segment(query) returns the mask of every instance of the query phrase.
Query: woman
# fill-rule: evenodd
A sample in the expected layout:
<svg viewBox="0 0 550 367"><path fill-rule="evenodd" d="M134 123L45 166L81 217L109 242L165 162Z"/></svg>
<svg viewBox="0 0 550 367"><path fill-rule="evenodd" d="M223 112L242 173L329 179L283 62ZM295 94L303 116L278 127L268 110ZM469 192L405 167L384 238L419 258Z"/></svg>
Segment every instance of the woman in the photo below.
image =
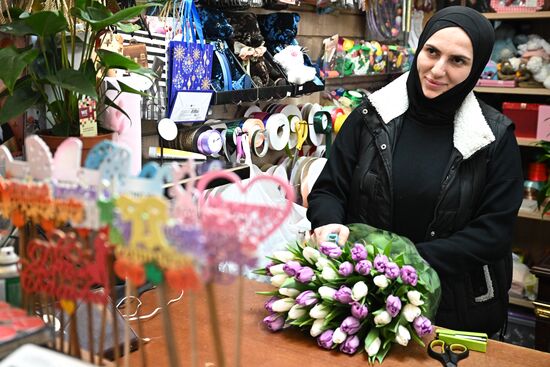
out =
<svg viewBox="0 0 550 367"><path fill-rule="evenodd" d="M308 198L309 204L308 214L316 240L321 241L330 233L337 233L342 244L350 234L344 224L359 222L395 232L412 240L420 253L440 275L442 286L442 298L435 322L440 326L493 333L501 328L507 316L508 293L512 272L510 243L516 215L521 202L523 178L519 153L511 121L494 109L475 98L472 90L490 56L494 40L492 25L475 10L464 7L450 7L437 12L428 22L421 36L411 71L373 94L349 116L337 138L330 158Z"/></svg>

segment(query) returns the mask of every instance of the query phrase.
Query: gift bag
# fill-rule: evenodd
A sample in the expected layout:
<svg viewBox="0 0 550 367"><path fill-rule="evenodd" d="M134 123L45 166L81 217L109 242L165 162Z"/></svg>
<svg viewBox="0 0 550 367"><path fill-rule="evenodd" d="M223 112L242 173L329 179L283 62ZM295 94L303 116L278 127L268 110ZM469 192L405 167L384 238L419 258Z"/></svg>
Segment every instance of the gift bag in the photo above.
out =
<svg viewBox="0 0 550 367"><path fill-rule="evenodd" d="M174 115L174 105L177 99L178 93L189 91L210 91L213 53L213 46L209 44L205 43L201 24L198 13L193 0L184 0L182 3L183 8L182 25L182 41L173 40L169 42L168 53L168 71L167 84L169 107L169 116Z"/></svg>

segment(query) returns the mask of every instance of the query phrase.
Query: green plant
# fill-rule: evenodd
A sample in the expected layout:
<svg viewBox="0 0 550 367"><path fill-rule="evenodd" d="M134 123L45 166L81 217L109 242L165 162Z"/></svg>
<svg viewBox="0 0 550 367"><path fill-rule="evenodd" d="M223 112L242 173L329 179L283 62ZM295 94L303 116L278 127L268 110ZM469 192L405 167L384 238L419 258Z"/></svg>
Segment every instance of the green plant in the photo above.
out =
<svg viewBox="0 0 550 367"><path fill-rule="evenodd" d="M547 212L550 212L550 176L540 190L538 194L537 201L538 205L541 210L541 214L544 216ZM544 152L539 159L540 163L546 161L550 162L550 141L540 141L537 145L542 148Z"/></svg>
<svg viewBox="0 0 550 367"><path fill-rule="evenodd" d="M97 101L103 110L98 111L98 118L109 105L124 113L110 98L105 97L105 91L112 87L104 88L104 80L109 70L120 69L151 77L152 71L117 53L98 48L108 31L117 27L126 32L135 30L136 26L123 23L136 17L146 8L157 4L148 4L136 6L113 13L102 4L94 0L75 0L68 17L59 12L41 10L30 14L15 10L11 11L13 22L0 26L0 32L16 36L35 36L30 38L34 44L25 48L11 47L0 49L0 78L7 88L0 96L8 98L0 112L0 122L6 121L21 114L34 105L46 105L48 123L54 135L67 136L79 136L78 101L84 97L89 97ZM142 93L120 82L121 92Z"/></svg>

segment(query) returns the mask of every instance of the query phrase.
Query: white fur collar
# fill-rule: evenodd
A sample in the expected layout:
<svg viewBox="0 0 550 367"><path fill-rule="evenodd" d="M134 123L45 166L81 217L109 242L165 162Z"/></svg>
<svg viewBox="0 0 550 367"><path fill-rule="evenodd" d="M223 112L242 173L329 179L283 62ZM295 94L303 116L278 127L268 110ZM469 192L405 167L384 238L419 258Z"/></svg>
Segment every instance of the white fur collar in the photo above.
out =
<svg viewBox="0 0 550 367"><path fill-rule="evenodd" d="M463 103L456 113L454 123L454 134L453 138L454 146L462 155L465 160L482 148L494 141L495 137L482 113L480 105L473 93L469 92ZM406 84L408 73L404 74L389 84L372 94L368 98L386 124L395 118L405 113L409 105Z"/></svg>

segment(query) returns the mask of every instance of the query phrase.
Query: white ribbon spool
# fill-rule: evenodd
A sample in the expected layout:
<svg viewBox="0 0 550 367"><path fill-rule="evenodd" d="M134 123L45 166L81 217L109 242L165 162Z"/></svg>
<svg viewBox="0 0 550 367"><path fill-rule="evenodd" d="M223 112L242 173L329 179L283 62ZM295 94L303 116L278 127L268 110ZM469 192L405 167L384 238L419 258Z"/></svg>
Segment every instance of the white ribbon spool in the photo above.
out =
<svg viewBox="0 0 550 367"><path fill-rule="evenodd" d="M269 138L269 145L270 149L274 150L279 151L283 150L289 143L290 137L290 126L287 117L283 114L279 113L275 113L268 118L265 124L266 131Z"/></svg>

